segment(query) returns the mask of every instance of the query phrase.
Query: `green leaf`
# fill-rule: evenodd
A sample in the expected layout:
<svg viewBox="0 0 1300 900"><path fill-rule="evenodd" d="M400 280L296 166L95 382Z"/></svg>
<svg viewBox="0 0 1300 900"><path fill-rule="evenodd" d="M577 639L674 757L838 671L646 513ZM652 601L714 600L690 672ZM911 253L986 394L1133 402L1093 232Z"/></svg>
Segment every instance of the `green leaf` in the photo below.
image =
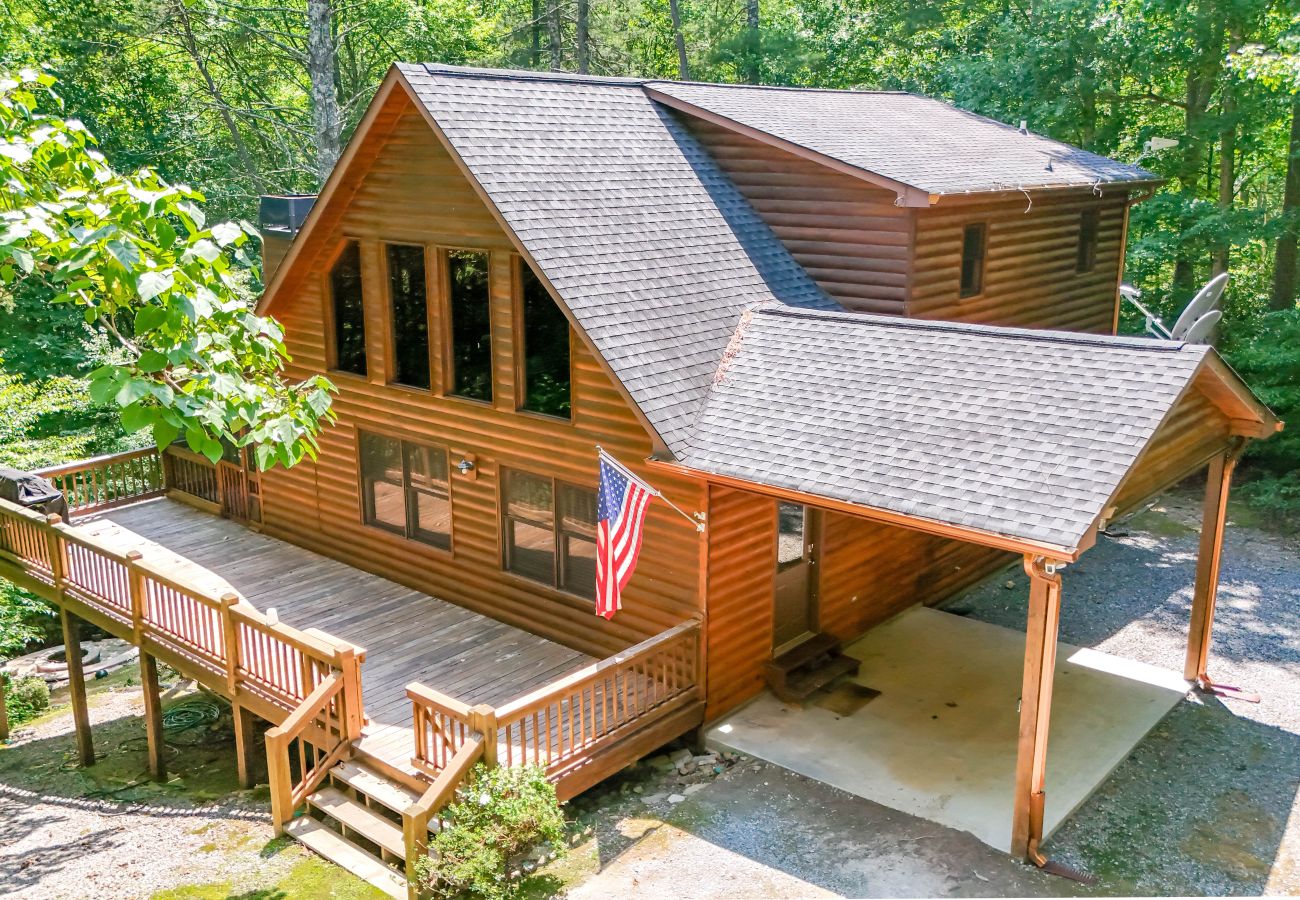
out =
<svg viewBox="0 0 1300 900"><path fill-rule="evenodd" d="M214 240L223 247L228 245L242 236L242 229L237 225L231 222L222 222L212 227L211 232Z"/></svg>
<svg viewBox="0 0 1300 900"><path fill-rule="evenodd" d="M118 405L124 407L137 401L150 394L150 387L152 383L146 379L128 377L122 384L113 398Z"/></svg>
<svg viewBox="0 0 1300 900"><path fill-rule="evenodd" d="M124 429L129 433L134 433L152 425L157 418L158 412L157 407L145 407L136 402L122 409L121 416L121 421Z"/></svg>
<svg viewBox="0 0 1300 900"><path fill-rule="evenodd" d="M147 301L172 288L175 282L173 275L168 272L148 271L143 273L137 278L136 285L141 300Z"/></svg>
<svg viewBox="0 0 1300 900"><path fill-rule="evenodd" d="M137 334L147 333L157 328L165 322L167 317L166 311L160 307L154 306L145 306L136 313L134 327Z"/></svg>
<svg viewBox="0 0 1300 900"><path fill-rule="evenodd" d="M214 464L218 462L223 456L223 446L219 441L205 436L200 452Z"/></svg>
<svg viewBox="0 0 1300 900"><path fill-rule="evenodd" d="M119 369L113 368L110 376L92 379L89 386L89 392L92 400L97 404L106 405L110 403L120 390L126 373Z"/></svg>
<svg viewBox="0 0 1300 900"><path fill-rule="evenodd" d="M137 367L141 372L148 373L155 373L164 370L169 364L169 360L167 355L155 350L146 350L140 357L137 363Z"/></svg>
<svg viewBox="0 0 1300 900"><path fill-rule="evenodd" d="M174 442L180 433L180 429L168 422L161 419L153 421L152 430L156 446L162 448L168 446Z"/></svg>

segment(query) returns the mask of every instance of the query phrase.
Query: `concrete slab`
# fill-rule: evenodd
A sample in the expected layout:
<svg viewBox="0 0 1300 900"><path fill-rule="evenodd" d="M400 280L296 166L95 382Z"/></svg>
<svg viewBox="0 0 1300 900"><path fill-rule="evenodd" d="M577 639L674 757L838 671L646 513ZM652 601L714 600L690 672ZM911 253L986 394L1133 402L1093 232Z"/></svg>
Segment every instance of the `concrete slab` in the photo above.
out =
<svg viewBox="0 0 1300 900"><path fill-rule="evenodd" d="M857 682L882 693L850 716L840 717L811 703L805 708L786 705L766 693L709 730L711 743L764 759L872 801L970 833L996 849L1009 850L1024 633L928 608L913 608L868 633L845 651L863 661ZM1050 834L1105 778L1155 724L1181 700L1187 687L1177 673L1064 644L1059 647L1048 758L1045 833Z"/></svg>

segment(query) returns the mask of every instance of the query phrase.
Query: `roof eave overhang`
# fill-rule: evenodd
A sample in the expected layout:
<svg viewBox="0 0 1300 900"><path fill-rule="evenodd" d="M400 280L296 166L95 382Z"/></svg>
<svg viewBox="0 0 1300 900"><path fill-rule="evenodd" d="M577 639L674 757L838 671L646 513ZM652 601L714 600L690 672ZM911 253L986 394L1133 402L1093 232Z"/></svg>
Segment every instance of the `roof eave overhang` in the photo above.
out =
<svg viewBox="0 0 1300 900"><path fill-rule="evenodd" d="M1044 184L1031 186L1000 188L978 191L960 191L931 194L933 206L941 203L978 202L998 201L1050 193L1055 194L1072 193L1095 193L1099 191L1121 191L1131 196L1134 192L1141 192L1142 196L1134 198L1133 202L1145 199L1157 188L1165 183L1165 178L1137 180L1104 180L1088 184Z"/></svg>
<svg viewBox="0 0 1300 900"><path fill-rule="evenodd" d="M1014 553L1043 557L1051 561L1074 562L1092 545L1096 528L1091 529L1074 548L1007 535L832 498L817 494L785 488L734 476L711 472L669 461L652 458L646 461L649 469L686 475L710 483L831 510L889 525Z"/></svg>

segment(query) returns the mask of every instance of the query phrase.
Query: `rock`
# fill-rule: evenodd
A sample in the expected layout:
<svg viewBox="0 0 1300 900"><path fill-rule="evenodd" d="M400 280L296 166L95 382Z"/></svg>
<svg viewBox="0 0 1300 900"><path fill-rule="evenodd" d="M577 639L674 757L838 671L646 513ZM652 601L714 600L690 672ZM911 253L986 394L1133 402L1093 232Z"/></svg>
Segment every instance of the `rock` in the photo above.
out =
<svg viewBox="0 0 1300 900"><path fill-rule="evenodd" d="M675 768L676 763L666 754L659 754L647 760L650 767L659 772L668 772Z"/></svg>
<svg viewBox="0 0 1300 900"><path fill-rule="evenodd" d="M682 802L687 798L682 794L673 793L667 797L667 801L672 804L677 804Z"/></svg>
<svg viewBox="0 0 1300 900"><path fill-rule="evenodd" d="M687 760L691 759L693 754L689 748L683 748L674 752L671 756L671 760L675 766L679 766Z"/></svg>
<svg viewBox="0 0 1300 900"><path fill-rule="evenodd" d="M662 802L668 795L662 792L644 796L642 799L645 804L652 804Z"/></svg>
<svg viewBox="0 0 1300 900"><path fill-rule="evenodd" d="M642 794L644 791L644 787L640 785L636 785L632 789L634 793L638 794Z"/></svg>
<svg viewBox="0 0 1300 900"><path fill-rule="evenodd" d="M713 753L708 753L706 754L693 757L693 760L697 766L709 766L715 764L717 761L717 755Z"/></svg>
<svg viewBox="0 0 1300 900"><path fill-rule="evenodd" d="M1005 589L1010 590L1015 589L1015 584L1014 580L1007 580L1003 585Z"/></svg>
<svg viewBox="0 0 1300 900"><path fill-rule="evenodd" d="M689 775L696 771L698 764L692 759L688 759L678 765L677 772L682 775Z"/></svg>
<svg viewBox="0 0 1300 900"><path fill-rule="evenodd" d="M686 786L683 790L683 792L687 797L706 787L708 783L697 783Z"/></svg>

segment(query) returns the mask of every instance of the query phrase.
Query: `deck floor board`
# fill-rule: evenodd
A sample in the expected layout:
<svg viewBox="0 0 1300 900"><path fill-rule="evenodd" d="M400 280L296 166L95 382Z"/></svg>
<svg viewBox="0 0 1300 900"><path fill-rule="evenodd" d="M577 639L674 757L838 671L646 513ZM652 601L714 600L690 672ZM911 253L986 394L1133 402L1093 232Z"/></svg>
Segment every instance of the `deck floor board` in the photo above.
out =
<svg viewBox="0 0 1300 900"><path fill-rule="evenodd" d="M505 704L593 661L589 655L280 540L258 534L235 523L165 498L111 510L75 523L77 527L122 550L134 549L199 587L217 593L234 590L262 612L274 608L282 621L300 629L315 628L364 648L367 656L362 671L363 698L369 722L363 744L368 751L407 771L413 747L411 705L405 694L405 685L415 680L468 704Z"/></svg>

